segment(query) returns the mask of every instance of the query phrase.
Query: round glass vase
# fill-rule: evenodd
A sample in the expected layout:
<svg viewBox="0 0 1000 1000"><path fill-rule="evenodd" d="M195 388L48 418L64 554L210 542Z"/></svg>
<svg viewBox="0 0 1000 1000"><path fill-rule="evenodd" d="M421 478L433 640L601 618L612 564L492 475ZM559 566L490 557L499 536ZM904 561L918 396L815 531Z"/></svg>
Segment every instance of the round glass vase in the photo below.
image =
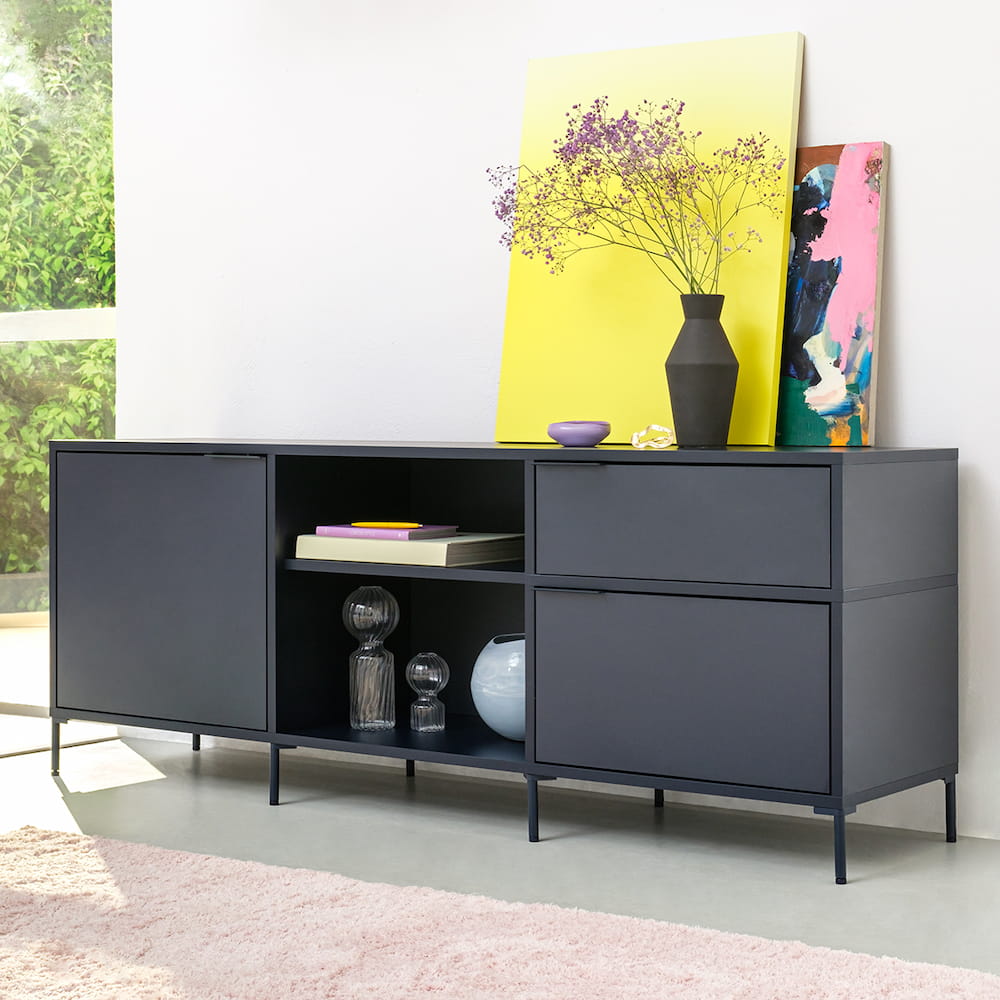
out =
<svg viewBox="0 0 1000 1000"><path fill-rule="evenodd" d="M525 741L525 633L496 635L483 647L476 660L471 679L471 693L476 710L487 726L505 738L516 741Z"/></svg>
<svg viewBox="0 0 1000 1000"><path fill-rule="evenodd" d="M405 675L408 684L419 697L411 704L410 715L410 728L416 732L439 732L445 729L445 706L437 696L447 683L450 676L450 670L445 660L437 654L428 652L416 654L407 664Z"/></svg>

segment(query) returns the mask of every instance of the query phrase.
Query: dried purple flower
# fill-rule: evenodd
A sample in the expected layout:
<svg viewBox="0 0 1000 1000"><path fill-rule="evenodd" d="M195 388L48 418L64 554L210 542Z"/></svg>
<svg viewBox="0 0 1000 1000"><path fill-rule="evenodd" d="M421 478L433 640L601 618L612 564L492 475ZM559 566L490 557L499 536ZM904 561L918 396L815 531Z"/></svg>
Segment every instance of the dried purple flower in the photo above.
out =
<svg viewBox="0 0 1000 1000"><path fill-rule="evenodd" d="M741 240L730 227L738 215L757 208L777 215L785 193L784 158L771 148L770 140L761 133L736 139L731 147L717 149L704 159L695 148L700 131L689 134L679 127L685 102L673 99L657 105L646 100L634 111L610 114L607 96L596 98L588 108L576 103L566 114L567 126L563 137L553 140L553 163L537 171L527 166L489 170L488 175L499 192L493 202L494 212L505 228L500 243L529 257L542 257L553 274L562 271L567 260L579 251L617 245L644 253L668 280L681 291L710 292L717 290L721 263L736 252L750 252L749 241L764 242L752 227Z"/></svg>

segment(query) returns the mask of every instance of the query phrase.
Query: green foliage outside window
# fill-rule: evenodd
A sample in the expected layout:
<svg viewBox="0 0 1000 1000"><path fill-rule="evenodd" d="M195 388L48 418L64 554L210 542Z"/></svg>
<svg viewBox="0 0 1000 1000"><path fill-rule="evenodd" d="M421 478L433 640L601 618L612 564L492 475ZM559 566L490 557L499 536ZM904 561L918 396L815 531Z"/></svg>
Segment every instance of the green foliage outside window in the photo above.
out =
<svg viewBox="0 0 1000 1000"><path fill-rule="evenodd" d="M112 117L111 0L0 0L0 312L109 307L115 305L115 264ZM114 436L115 341L54 340L0 343L0 612L41 610L47 607L48 515L48 441L52 438L93 438Z"/></svg>
<svg viewBox="0 0 1000 1000"><path fill-rule="evenodd" d="M0 311L113 306L115 299L115 270L111 100L112 96L111 0L1 0L0 5Z"/></svg>

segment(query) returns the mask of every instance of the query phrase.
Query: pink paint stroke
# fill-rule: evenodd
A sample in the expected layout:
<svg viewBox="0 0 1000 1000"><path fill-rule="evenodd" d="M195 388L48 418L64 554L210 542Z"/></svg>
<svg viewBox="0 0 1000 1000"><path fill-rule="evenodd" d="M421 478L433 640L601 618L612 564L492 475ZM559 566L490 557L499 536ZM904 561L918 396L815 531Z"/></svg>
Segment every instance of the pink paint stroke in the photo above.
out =
<svg viewBox="0 0 1000 1000"><path fill-rule="evenodd" d="M873 156L882 159L882 143L846 144L840 158L828 208L822 213L827 222L823 233L812 245L812 260L831 260L841 257L842 269L827 308L826 324L832 340L839 345L841 358L845 359L858 326L870 334L874 328L880 200L879 190L871 183L865 166Z"/></svg>

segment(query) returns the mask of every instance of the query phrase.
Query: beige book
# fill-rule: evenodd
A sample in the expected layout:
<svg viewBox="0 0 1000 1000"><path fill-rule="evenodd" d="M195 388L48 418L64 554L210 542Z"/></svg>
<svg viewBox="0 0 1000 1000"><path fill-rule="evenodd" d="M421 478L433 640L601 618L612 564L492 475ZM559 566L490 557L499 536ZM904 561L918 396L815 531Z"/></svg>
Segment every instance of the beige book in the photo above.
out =
<svg viewBox="0 0 1000 1000"><path fill-rule="evenodd" d="M523 559L523 534L499 533L461 533L451 537L401 540L321 536L306 533L297 537L295 557L302 559L315 559L450 567L519 560Z"/></svg>

